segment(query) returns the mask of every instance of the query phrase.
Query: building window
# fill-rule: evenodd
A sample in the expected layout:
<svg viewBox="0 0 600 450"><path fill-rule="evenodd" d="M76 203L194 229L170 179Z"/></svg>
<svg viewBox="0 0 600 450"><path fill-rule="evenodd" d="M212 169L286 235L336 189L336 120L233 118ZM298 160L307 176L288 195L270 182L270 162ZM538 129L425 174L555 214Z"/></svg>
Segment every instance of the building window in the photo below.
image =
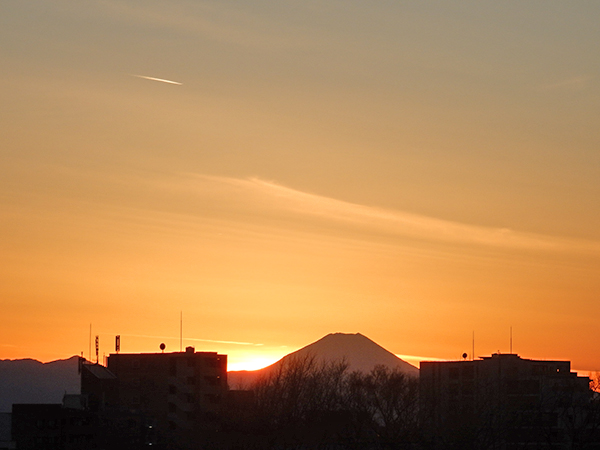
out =
<svg viewBox="0 0 600 450"><path fill-rule="evenodd" d="M219 360L216 358L206 358L207 365L210 367L217 368L219 367Z"/></svg>
<svg viewBox="0 0 600 450"><path fill-rule="evenodd" d="M215 404L220 402L220 398L218 395L212 394L205 394L205 399L209 402Z"/></svg>
<svg viewBox="0 0 600 450"><path fill-rule="evenodd" d="M467 365L462 367L462 376L466 379L473 379L474 377L474 366L472 365Z"/></svg>
<svg viewBox="0 0 600 450"><path fill-rule="evenodd" d="M204 378L207 384L214 386L218 385L219 381L219 377L215 376L205 376Z"/></svg>
<svg viewBox="0 0 600 450"><path fill-rule="evenodd" d="M450 397L452 398L456 398L458 395L458 385L454 384L453 384L449 386L448 392Z"/></svg>

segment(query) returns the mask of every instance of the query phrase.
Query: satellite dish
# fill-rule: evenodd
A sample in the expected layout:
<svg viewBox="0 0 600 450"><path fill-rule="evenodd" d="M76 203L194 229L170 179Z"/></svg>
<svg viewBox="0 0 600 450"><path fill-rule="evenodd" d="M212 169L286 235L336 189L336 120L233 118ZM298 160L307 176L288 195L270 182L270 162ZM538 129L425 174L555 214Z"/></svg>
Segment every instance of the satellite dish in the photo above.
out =
<svg viewBox="0 0 600 450"><path fill-rule="evenodd" d="M167 346L163 343L161 343L160 346L161 351L164 352L164 351L166 347Z"/></svg>
<svg viewBox="0 0 600 450"><path fill-rule="evenodd" d="M462 356L463 359L466 360L468 356L467 353L463 353Z"/></svg>

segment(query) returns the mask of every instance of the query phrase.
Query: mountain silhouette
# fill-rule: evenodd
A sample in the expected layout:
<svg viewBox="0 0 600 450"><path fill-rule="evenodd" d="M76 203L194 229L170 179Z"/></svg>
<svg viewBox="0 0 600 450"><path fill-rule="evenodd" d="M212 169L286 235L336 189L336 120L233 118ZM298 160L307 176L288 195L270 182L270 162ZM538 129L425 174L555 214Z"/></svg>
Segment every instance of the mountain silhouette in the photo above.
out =
<svg viewBox="0 0 600 450"><path fill-rule="evenodd" d="M78 373L78 357L74 356L68 359L44 363L31 359L7 360L0 360L0 412L11 412L13 403L61 403L65 393L77 395L80 391L80 377Z"/></svg>
<svg viewBox="0 0 600 450"><path fill-rule="evenodd" d="M359 333L352 334L344 333L333 333L325 336L315 342L285 356L274 364L259 370L251 371L232 371L228 373L229 386L233 389L247 387L263 376L267 376L272 371L284 364L296 358L313 357L320 362L339 361L344 360L348 365L349 371L370 372L375 366L380 365L399 370L408 375L418 377L419 369L399 358L367 337Z"/></svg>
<svg viewBox="0 0 600 450"><path fill-rule="evenodd" d="M12 403L61 403L64 393L72 394L80 392L80 377L78 373L78 357L74 356L68 359L44 363L32 359L10 360L0 360L0 413L12 411ZM376 365L383 365L393 369L397 369L411 376L418 376L419 370L415 367L399 358L362 334L331 333L313 343L287 355L275 363L263 369L252 371L233 371L228 373L229 384L231 388L247 387L259 378L266 375L294 358L315 357L317 361L331 362L344 360L348 365L349 371L370 372Z"/></svg>

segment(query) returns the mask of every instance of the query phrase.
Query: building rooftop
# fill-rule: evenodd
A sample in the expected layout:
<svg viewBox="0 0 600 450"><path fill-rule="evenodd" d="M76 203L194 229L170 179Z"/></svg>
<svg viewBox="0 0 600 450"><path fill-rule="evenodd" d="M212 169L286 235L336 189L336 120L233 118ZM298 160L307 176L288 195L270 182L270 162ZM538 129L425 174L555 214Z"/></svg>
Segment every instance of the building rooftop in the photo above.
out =
<svg viewBox="0 0 600 450"><path fill-rule="evenodd" d="M85 364L84 367L94 376L99 379L117 379L116 375L111 372L110 370L103 366L98 364Z"/></svg>

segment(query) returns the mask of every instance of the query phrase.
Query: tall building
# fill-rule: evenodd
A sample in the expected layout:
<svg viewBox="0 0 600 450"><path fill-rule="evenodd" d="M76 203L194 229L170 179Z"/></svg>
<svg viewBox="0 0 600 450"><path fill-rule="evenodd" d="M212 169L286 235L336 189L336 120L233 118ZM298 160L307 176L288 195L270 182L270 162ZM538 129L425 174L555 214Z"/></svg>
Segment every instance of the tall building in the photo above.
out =
<svg viewBox="0 0 600 450"><path fill-rule="evenodd" d="M227 391L227 356L213 352L196 352L193 347L187 347L185 352L125 354L121 353L111 354L108 358L107 367L84 364L82 368L82 395L87 396L90 407L106 412L125 411L141 414L144 418L146 431L145 436L150 432L156 433L150 437L155 446L167 448L167 443L175 443L181 448L192 448L198 442L215 433L218 428L220 414L224 405Z"/></svg>
<svg viewBox="0 0 600 450"><path fill-rule="evenodd" d="M426 436L430 437L434 448L481 448L514 449L523 447L567 449L575 442L591 442L597 440L595 426L598 421L597 412L587 377L580 377L570 370L570 361L545 361L524 359L515 354L497 354L471 361L422 362L420 366L420 404L421 418Z"/></svg>
<svg viewBox="0 0 600 450"><path fill-rule="evenodd" d="M200 422L211 422L218 414L223 397L227 390L227 356L211 352L195 352L194 347L187 347L185 352L129 354L110 354L107 367L117 378L119 405L131 409L138 409L153 413L160 423L165 423L170 429L189 428Z"/></svg>

